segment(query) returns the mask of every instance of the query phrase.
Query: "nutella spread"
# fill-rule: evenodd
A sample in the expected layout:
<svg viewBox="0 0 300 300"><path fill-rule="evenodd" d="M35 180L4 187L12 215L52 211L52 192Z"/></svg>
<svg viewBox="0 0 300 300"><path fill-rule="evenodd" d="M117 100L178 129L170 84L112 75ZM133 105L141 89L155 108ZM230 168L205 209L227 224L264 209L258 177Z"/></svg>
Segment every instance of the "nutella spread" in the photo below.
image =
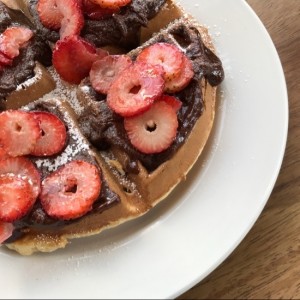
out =
<svg viewBox="0 0 300 300"><path fill-rule="evenodd" d="M16 89L18 85L22 83L29 78L33 77L34 73L35 62L39 61L46 66L51 65L51 51L49 46L39 36L35 34L26 47L20 50L19 56L14 59L12 66L5 67L1 73L0 71L0 100L4 100L7 95ZM34 30L31 23L21 12L8 8L0 1L0 34L6 29L12 26L24 26L30 28L33 32ZM1 110L1 103L0 108Z"/></svg>
<svg viewBox="0 0 300 300"><path fill-rule="evenodd" d="M178 131L176 138L172 145L166 150L157 154L144 154L135 149L132 145L129 140L123 124L123 118L115 113L107 106L105 97L95 92L87 80L83 84L93 100L98 102L98 110L87 109L80 119L81 129L91 142L100 150L107 150L111 146L115 146L119 148L129 155L132 161L128 162L128 166L127 171L134 173L137 168L130 168L130 165L135 164L136 161L140 161L149 172L153 171L164 162L171 158L172 156L185 141L197 121L201 115L203 110L203 100L201 88L198 82L204 76L213 87L221 83L224 77L224 73L221 62L217 56L204 45L199 34L195 28L189 27L189 33L185 32L186 27L180 26L174 28L171 33L182 45L185 49L186 55L192 60L195 73L194 78L188 86L180 92L175 94L182 102L182 106L178 113L178 120L179 124ZM157 37L156 42L167 42L174 43L166 36L162 34ZM138 55L134 51L133 60ZM189 40L183 39L188 36Z"/></svg>
<svg viewBox="0 0 300 300"><path fill-rule="evenodd" d="M121 8L120 12L114 14L110 17L105 18L102 20L96 20L86 19L84 27L80 35L87 40L93 43L98 47L109 45L115 45L120 46L126 49L132 49L139 45L140 39L139 30L141 26L146 26L149 20L153 18L160 10L167 0L134 0L128 5ZM51 42L56 42L59 38L59 33L55 31L45 28L40 21L36 6L38 0L29 0L29 9L36 27L41 34Z"/></svg>

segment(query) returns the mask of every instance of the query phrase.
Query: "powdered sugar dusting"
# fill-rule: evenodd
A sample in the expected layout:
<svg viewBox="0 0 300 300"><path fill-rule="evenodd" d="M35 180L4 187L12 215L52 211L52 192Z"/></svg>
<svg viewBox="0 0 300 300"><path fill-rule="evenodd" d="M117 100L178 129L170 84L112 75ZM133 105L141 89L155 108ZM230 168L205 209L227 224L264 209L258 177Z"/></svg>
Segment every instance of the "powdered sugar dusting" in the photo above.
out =
<svg viewBox="0 0 300 300"><path fill-rule="evenodd" d="M83 112L84 108L79 102L77 98L77 85L72 85L67 83L62 80L55 70L54 67L49 67L48 70L52 77L56 83L56 87L54 90L47 94L43 96L42 100L46 100L54 98L58 98L62 100L64 100L68 102L75 112L78 117L82 112Z"/></svg>
<svg viewBox="0 0 300 300"><path fill-rule="evenodd" d="M76 156L84 151L89 151L90 149L89 145L85 140L78 128L73 125L73 120L68 116L66 115L64 116L65 120L64 120L68 125L69 132L70 138L75 142L69 143L62 153L54 159L39 159L35 161L38 168L46 168L50 172L56 171L60 167L73 160Z"/></svg>

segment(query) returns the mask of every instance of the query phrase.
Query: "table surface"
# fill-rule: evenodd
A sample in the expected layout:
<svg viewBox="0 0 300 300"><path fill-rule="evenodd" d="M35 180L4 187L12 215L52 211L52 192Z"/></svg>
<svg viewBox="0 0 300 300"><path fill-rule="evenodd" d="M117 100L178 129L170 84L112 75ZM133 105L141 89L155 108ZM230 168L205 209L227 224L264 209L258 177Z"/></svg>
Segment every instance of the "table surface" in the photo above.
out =
<svg viewBox="0 0 300 300"><path fill-rule="evenodd" d="M300 179L300 62L300 0L247 0L249 4L260 18L269 32L281 59L286 78L289 97L289 131L286 151L281 170L272 194L265 208L253 228L242 242L236 249L219 267L200 283L182 295L179 299L277 299L281 298L288 299L300 299Z"/></svg>

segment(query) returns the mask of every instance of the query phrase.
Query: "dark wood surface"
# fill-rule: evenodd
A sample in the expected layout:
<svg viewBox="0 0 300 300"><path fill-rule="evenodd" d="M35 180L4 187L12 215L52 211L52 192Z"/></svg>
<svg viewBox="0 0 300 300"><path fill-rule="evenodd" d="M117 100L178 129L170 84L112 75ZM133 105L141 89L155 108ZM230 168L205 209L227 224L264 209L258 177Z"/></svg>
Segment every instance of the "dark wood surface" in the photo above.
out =
<svg viewBox="0 0 300 300"><path fill-rule="evenodd" d="M300 0L247 0L249 4L260 18L269 32L280 56L286 77L289 97L289 133L286 151L281 171L271 196L263 212L250 232L229 258L205 279L180 297L180 299L289 299L300 299Z"/></svg>

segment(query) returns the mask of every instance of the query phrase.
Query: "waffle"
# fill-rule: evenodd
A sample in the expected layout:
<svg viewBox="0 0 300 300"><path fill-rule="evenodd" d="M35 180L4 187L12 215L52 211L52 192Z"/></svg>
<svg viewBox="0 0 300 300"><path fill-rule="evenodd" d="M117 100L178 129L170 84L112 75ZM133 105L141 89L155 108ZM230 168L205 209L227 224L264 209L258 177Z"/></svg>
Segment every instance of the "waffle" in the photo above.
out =
<svg viewBox="0 0 300 300"><path fill-rule="evenodd" d="M0 101L1 109L15 109L27 104L40 98L46 94L52 91L55 87L55 83L52 77L45 67L42 63L48 66L50 59L51 53L49 48L43 53L39 59L41 62L37 61L33 61L32 68L32 74L29 76L23 81L19 82L15 89L6 95L5 91L4 94L0 93ZM28 27L32 29L32 25L29 20L25 17L19 12L23 8L20 6L21 2L8 0L1 0L0 3L4 3L8 8L12 9L13 14L12 24L19 21L16 19L22 15L22 20L21 24L25 23ZM21 67L15 70L17 72L21 70ZM39 42L46 46L46 44L41 41Z"/></svg>
<svg viewBox="0 0 300 300"><path fill-rule="evenodd" d="M43 226L32 224L21 227L16 232L17 238L14 236L4 244L9 248L16 251L23 255L30 255L37 251L50 252L66 246L70 239L84 237L96 234L143 215L168 196L179 183L185 180L187 174L199 157L207 141L214 122L217 78L223 77L222 70L216 68L218 60L214 53L214 49L206 28L202 27L189 16L185 15L181 9L172 1L167 1L166 5L162 11L149 23L149 27L141 31L141 39L145 43L128 53L133 60L143 48L157 42L166 42L174 44L185 52L192 61L196 74L186 93L193 93L197 98L200 107L183 138L178 135L179 142L172 154L165 157L161 156L153 156L151 161L159 161L155 165L143 157L134 157L131 152L115 144L111 144L103 146L99 141L94 128L97 123L97 116L106 110L105 100L94 92L87 77L79 86L64 85L61 81L57 81L57 89L64 89L62 93L53 93L57 95L61 95L60 99L52 99L50 94L42 99L26 106L24 110L47 110L62 117L68 128L74 128L84 150L76 154L96 164L101 170L109 197L103 200L107 202L100 210L94 209L86 215L75 221ZM206 70L207 66L203 65L203 57L195 54L196 47L211 58L210 70ZM202 67L208 72L203 74ZM41 168L41 162L35 162ZM67 98L72 93L72 99ZM45 176L48 170L44 170Z"/></svg>

